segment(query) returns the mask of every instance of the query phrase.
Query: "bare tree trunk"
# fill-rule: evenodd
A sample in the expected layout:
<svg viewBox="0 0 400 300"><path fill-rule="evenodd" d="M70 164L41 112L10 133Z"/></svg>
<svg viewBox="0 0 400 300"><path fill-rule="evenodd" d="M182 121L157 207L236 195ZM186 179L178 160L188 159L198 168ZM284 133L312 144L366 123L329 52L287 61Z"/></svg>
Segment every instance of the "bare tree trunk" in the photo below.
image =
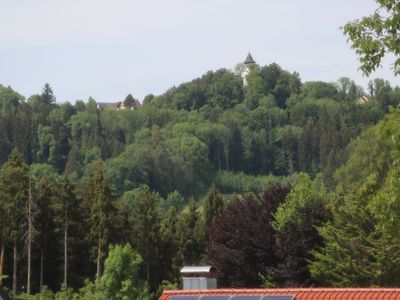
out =
<svg viewBox="0 0 400 300"><path fill-rule="evenodd" d="M271 144L272 142L272 120L271 113L269 113L269 128L268 143Z"/></svg>
<svg viewBox="0 0 400 300"><path fill-rule="evenodd" d="M223 146L224 147L225 163L226 170L229 170L230 169L229 158L229 136L227 135L226 139Z"/></svg>
<svg viewBox="0 0 400 300"><path fill-rule="evenodd" d="M288 159L288 171L289 175L292 175L294 172L294 167L292 154L288 149L287 153Z"/></svg>
<svg viewBox="0 0 400 300"><path fill-rule="evenodd" d="M14 242L13 253L13 276L12 289L12 293L15 298L17 291L17 248L16 241Z"/></svg>
<svg viewBox="0 0 400 300"><path fill-rule="evenodd" d="M67 286L67 281L68 263L68 230L66 225L65 224L64 233L64 285Z"/></svg>
<svg viewBox="0 0 400 300"><path fill-rule="evenodd" d="M40 278L39 287L41 293L43 286L43 281L44 265L44 253L42 247L40 250L41 254L40 255Z"/></svg>
<svg viewBox="0 0 400 300"><path fill-rule="evenodd" d="M220 148L218 144L217 149L217 156L218 170L221 170L221 166L220 153Z"/></svg>
<svg viewBox="0 0 400 300"><path fill-rule="evenodd" d="M2 285L2 280L4 265L5 246L3 239L1 242L0 255L0 288Z"/></svg>
<svg viewBox="0 0 400 300"><path fill-rule="evenodd" d="M27 294L29 295L31 291L31 255L32 235L33 231L32 216L32 202L31 181L31 177L29 177L29 189L28 210L28 222L27 251L28 251L27 256L28 254L27 263Z"/></svg>
<svg viewBox="0 0 400 300"><path fill-rule="evenodd" d="M98 251L97 260L97 264L96 279L100 279L101 271L100 264L101 248L101 244L100 244L101 242L99 237L98 246Z"/></svg>
<svg viewBox="0 0 400 300"><path fill-rule="evenodd" d="M147 235L146 237L146 255L145 253L146 257L146 275L147 281L149 284L150 276L150 269L149 252L149 239Z"/></svg>

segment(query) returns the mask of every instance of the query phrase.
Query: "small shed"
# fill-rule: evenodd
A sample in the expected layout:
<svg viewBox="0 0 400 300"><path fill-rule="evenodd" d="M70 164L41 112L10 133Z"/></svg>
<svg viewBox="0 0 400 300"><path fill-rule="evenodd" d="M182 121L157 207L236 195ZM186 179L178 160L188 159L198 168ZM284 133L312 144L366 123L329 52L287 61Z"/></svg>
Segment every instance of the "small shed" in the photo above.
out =
<svg viewBox="0 0 400 300"><path fill-rule="evenodd" d="M183 286L183 290L207 289L213 289L217 288L217 280L215 276L216 270L213 266L184 266L180 271L182 278Z"/></svg>

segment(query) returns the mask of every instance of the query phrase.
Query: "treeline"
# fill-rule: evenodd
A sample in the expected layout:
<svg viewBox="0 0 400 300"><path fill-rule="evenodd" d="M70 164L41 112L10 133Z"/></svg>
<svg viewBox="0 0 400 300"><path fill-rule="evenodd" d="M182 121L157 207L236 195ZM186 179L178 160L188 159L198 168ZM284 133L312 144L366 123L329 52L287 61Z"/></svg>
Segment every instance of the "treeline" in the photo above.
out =
<svg viewBox="0 0 400 300"><path fill-rule="evenodd" d="M248 85L244 87L240 76L227 70L209 72L200 78L171 89L161 96L146 96L142 108L134 110L122 110L98 109L95 100L78 101L73 105L69 103L57 104L52 89L47 84L40 95L34 95L26 99L10 88L0 86L0 163L4 163L14 147L21 152L27 164L34 166L38 173L69 173L75 183L83 184L85 175L91 171L96 160L103 160L108 174L119 195L145 184L165 197L172 192L177 191L187 198L191 196L200 197L204 195L211 183L217 180L227 183L233 178L240 180L245 177L231 176L240 173L255 176L286 176L302 171L313 175L322 173L329 186L333 185L331 173L346 160L346 146L364 129L378 122L387 113L389 106L396 106L400 99L400 90L381 79L372 80L366 92L348 78L340 78L337 83L313 82L301 83L298 74L291 74L275 64L262 67L255 66L248 77ZM225 186L225 190L232 191L236 188ZM230 182L234 186L240 186L241 182Z"/></svg>
<svg viewBox="0 0 400 300"><path fill-rule="evenodd" d="M173 193L166 200L145 185L127 193L119 200L108 179L101 162L96 163L94 170L87 178L81 192L65 175L54 180L46 176L36 177L24 162L21 155L17 151L13 151L0 170L0 221L1 254L0 275L8 275L3 280L6 286L10 287L14 296L19 292L35 293L43 290L44 286L55 291L62 287L81 287L85 279L97 279L96 284L105 281L104 276L120 276L112 280L122 280L121 276L125 276L127 280L136 275L134 288L142 287L134 294L128 299L136 299L133 295L142 294L149 298L155 293L163 280L172 283L178 283L178 270L182 264L191 264L199 262L203 259L205 246L205 222L199 209L199 204L193 199L186 205L180 193ZM116 260L123 259L121 275L114 269L115 265L103 268L110 244L131 244L134 250L128 250L127 259L116 255ZM222 198L213 187L204 201L206 209L203 213L209 218L213 217L215 209L222 206ZM133 264L135 272L130 273L124 266L130 263L130 256L135 257ZM90 282L80 292L86 294L81 299L86 299Z"/></svg>
<svg viewBox="0 0 400 300"><path fill-rule="evenodd" d="M400 89L381 79L371 81L366 92L346 77L335 83L317 82L302 83L298 74L285 71L275 64L262 67L253 66L244 87L241 76L228 70L211 71L200 78L171 89L161 96L148 95L140 109L118 111L98 108L94 99L83 102L57 104L51 87L46 83L41 94L26 99L8 87L0 86L0 280L13 292L47 293L49 299L100 299L112 296L116 299L154 298L163 286L176 286L179 282L178 268L186 264L210 263L219 269L221 286L255 286L353 285L391 285L394 281L385 282L383 277L396 275L397 248L393 246L396 214L387 225L379 216L396 210L395 185L397 157L395 129L399 113L386 114L400 102ZM344 276L355 263L359 268L352 278ZM384 190L388 190L392 198L387 202ZM128 267L124 269L117 262L122 259ZM55 291L59 290L64 288L54 296L45 286ZM115 285L115 277L126 286Z"/></svg>
<svg viewBox="0 0 400 300"><path fill-rule="evenodd" d="M334 172L335 185L334 189L327 189L320 174L313 179L305 173L298 174L294 184L290 190L281 185L270 186L262 195L252 195L232 198L214 220L209 232L209 238L212 242L207 247L207 260L220 270L220 283L225 286L240 287L330 286L339 287L397 287L400 283L400 243L398 232L400 221L400 175L399 171L400 153L400 113L398 107L388 114L382 121L366 130L348 146L349 158L346 163Z"/></svg>

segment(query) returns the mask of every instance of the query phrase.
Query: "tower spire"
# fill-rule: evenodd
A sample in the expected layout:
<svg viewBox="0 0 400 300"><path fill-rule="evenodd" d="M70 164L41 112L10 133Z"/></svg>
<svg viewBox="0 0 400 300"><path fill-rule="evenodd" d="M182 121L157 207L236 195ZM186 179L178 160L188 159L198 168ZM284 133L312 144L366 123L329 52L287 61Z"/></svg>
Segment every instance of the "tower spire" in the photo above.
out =
<svg viewBox="0 0 400 300"><path fill-rule="evenodd" d="M252 56L251 57L251 53L249 52L244 62L245 65L250 64L254 64L255 62Z"/></svg>
<svg viewBox="0 0 400 300"><path fill-rule="evenodd" d="M243 84L246 88L247 84L247 80L246 78L250 72L251 67L256 64L256 63L252 56L250 52L249 52L244 62L243 61L244 68L242 72Z"/></svg>

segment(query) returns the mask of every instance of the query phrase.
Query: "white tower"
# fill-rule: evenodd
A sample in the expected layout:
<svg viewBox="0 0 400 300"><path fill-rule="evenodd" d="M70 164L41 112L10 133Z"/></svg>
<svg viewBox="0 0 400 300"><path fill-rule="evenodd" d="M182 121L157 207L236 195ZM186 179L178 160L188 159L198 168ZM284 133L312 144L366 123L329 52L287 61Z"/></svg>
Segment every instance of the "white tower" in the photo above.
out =
<svg viewBox="0 0 400 300"><path fill-rule="evenodd" d="M243 83L244 86L247 86L247 82L246 78L247 76L250 72L251 66L255 64L256 63L249 52L244 62L243 61L244 68L242 73Z"/></svg>

